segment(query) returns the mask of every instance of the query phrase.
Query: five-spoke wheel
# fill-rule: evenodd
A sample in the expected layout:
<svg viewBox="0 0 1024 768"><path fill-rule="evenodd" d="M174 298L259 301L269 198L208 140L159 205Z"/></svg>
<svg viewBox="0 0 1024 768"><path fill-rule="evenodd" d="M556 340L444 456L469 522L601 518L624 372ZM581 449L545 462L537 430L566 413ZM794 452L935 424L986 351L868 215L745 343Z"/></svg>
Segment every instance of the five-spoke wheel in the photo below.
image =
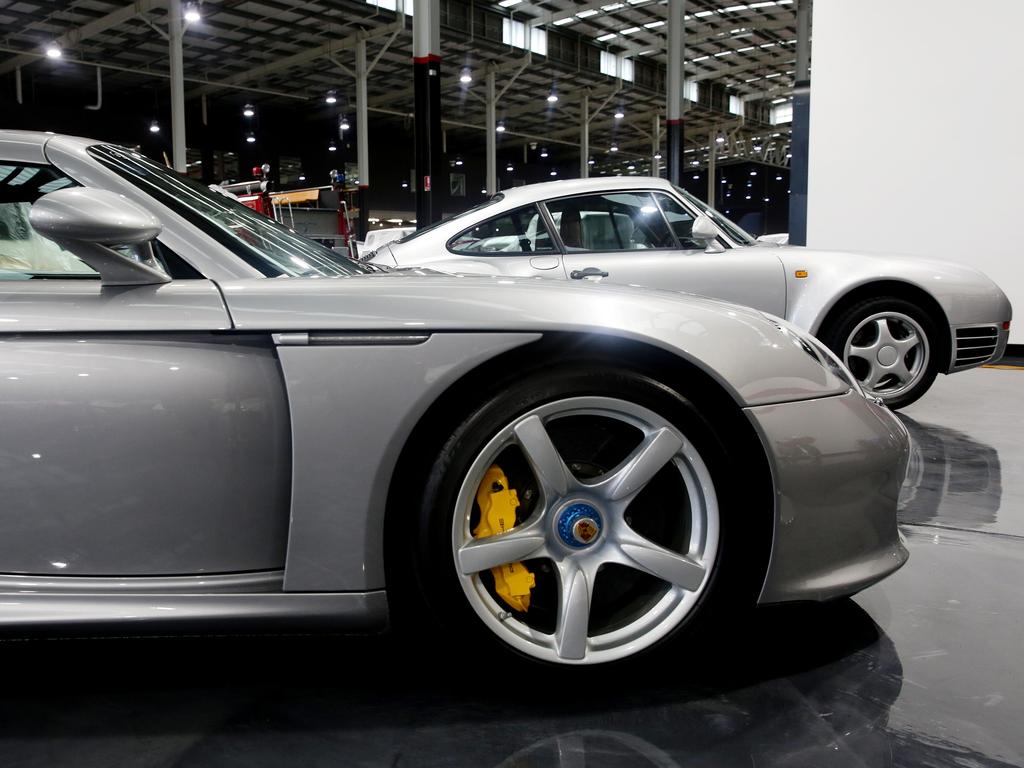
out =
<svg viewBox="0 0 1024 768"><path fill-rule="evenodd" d="M617 397L584 396L551 400L515 417L497 431L472 460L457 495L451 525L453 557L465 595L474 611L490 630L519 652L550 661L581 664L610 661L629 656L659 641L684 621L705 590L718 553L719 515L717 498L709 469L694 444L670 421L647 407ZM490 467L502 466L521 502L516 526L486 538L473 536L481 514L476 495ZM536 577L528 611L514 610L498 593L491 570L520 562Z"/></svg>
<svg viewBox="0 0 1024 768"><path fill-rule="evenodd" d="M917 399L930 387L938 370L935 348L933 324L927 314L910 302L896 297L880 297L850 307L828 327L822 329L822 338L844 362L867 393L883 399L890 407L897 408L907 405Z"/></svg>

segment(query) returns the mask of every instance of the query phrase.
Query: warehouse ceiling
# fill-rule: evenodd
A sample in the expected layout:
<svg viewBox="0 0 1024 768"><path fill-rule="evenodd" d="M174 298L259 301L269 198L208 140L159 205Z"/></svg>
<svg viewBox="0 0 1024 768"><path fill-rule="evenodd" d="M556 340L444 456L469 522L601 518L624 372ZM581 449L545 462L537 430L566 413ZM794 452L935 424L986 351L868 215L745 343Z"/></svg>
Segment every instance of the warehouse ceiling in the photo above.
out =
<svg viewBox="0 0 1024 768"><path fill-rule="evenodd" d="M609 161L611 146L648 163L654 151L654 118L661 115L659 131L664 134L667 3L656 0L571 0L476 2L469 0L441 0L442 116L451 130L484 130L483 78L487 65L498 67L498 90L509 84L499 101L497 117L507 127L502 143L538 141L551 144L579 145L581 95L589 94L591 151L600 165ZM409 115L414 107L411 80L411 20L386 7L397 0L375 0L380 6L354 0L205 0L197 5L202 19L187 26L184 41L186 98L275 104L306 110L307 119L325 116L324 94L335 89L342 110L354 102L353 49L357 36L369 34L368 57L377 63L368 82L371 114ZM704 151L715 136L726 139L720 150L725 160L745 157L786 165L788 123L771 126L771 109L788 103L794 82L796 25L794 0L765 0L744 4L695 0L686 4L685 26L687 97L684 124L686 144L694 163L704 163ZM163 82L167 79L166 2L159 0L0 0L0 77L10 79L17 68L32 68L33 76L80 80L82 89L94 88L99 67L105 90ZM544 31L544 44L532 55L506 41L523 35L523 23ZM57 44L61 58L47 58L46 48Z"/></svg>

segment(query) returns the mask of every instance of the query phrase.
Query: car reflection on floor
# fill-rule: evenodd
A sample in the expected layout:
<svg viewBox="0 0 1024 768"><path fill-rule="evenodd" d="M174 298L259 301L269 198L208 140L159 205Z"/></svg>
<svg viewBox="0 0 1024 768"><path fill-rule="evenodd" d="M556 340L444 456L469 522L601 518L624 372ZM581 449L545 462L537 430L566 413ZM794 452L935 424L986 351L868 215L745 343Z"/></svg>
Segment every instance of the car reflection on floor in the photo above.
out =
<svg viewBox="0 0 1024 768"><path fill-rule="evenodd" d="M1002 499L1002 474L999 454L994 447L980 443L964 433L947 427L919 422L901 413L900 418L911 433L912 443L907 476L901 495L899 515L902 523L937 524L960 528L981 528L996 522Z"/></svg>

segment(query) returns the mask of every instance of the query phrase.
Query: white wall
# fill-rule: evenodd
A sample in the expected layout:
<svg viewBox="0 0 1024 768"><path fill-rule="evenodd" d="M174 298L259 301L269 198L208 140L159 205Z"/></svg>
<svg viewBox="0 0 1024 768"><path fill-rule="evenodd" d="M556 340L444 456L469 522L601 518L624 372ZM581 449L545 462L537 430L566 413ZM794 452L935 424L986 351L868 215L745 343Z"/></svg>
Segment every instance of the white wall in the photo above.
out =
<svg viewBox="0 0 1024 768"><path fill-rule="evenodd" d="M807 244L813 247L908 253L959 261L982 269L1004 289L1018 313L1010 343L1024 343L1024 90L1023 0L814 0L813 12Z"/></svg>

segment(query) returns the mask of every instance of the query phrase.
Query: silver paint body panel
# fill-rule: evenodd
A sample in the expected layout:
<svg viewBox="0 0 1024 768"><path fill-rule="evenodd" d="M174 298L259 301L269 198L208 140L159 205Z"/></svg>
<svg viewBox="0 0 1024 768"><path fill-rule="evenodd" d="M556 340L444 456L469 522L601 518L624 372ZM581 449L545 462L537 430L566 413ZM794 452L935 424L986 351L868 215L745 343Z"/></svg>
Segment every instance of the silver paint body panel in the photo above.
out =
<svg viewBox="0 0 1024 768"><path fill-rule="evenodd" d="M265 279L223 246L90 158L88 140L0 131L0 159L53 163L80 183L125 195L161 220L161 240L208 279L129 288L105 288L90 280L35 280L0 283L0 533L0 627L197 627L330 624L346 629L380 629L386 621L382 545L384 505L399 454L424 411L459 378L488 360L551 333L593 334L661 348L704 369L747 412L760 433L779 489L775 518L775 554L761 601L818 599L857 589L888 571L870 561L899 548L891 484L906 462L890 415L862 399L759 311L679 293L535 278L370 274L334 279ZM842 488L843 503L829 504L822 488ZM840 570L830 575L823 548Z"/></svg>
<svg viewBox="0 0 1024 768"><path fill-rule="evenodd" d="M384 587L383 532L385 505L393 477L393 468L410 433L429 406L460 377L489 358L539 338L539 334L452 334L435 334L422 344L399 346L338 345L281 347L279 351L292 413L293 480L285 587L289 591L374 589Z"/></svg>
<svg viewBox="0 0 1024 768"><path fill-rule="evenodd" d="M284 540L288 530L289 454L288 408L277 362L271 347L242 337L215 337L205 334L170 336L148 334L46 333L0 337L0 570L10 573L106 576L211 573L275 569L284 566Z"/></svg>
<svg viewBox="0 0 1024 768"><path fill-rule="evenodd" d="M875 282L894 281L917 287L931 295L942 308L949 325L998 324L1011 319L1012 311L1005 293L982 272L961 264L906 256L827 251L759 242L748 246L733 240L722 230L719 239L728 247L720 254L689 251L568 252L561 255L563 269L547 272L546 276L567 279L572 270L593 266L610 273L603 281L678 290L732 301L786 318L799 327L817 335L830 309L852 290ZM409 242L392 242L370 261L399 267L421 266L464 274L529 274L530 254L483 258L451 252L446 245L453 236L494 216L522 206L573 195L630 190L652 190L673 196L696 217L702 212L677 195L668 181L657 178L635 177L608 177L540 183L504 190L502 200L444 224ZM795 278L796 270L807 270L807 278ZM942 369L952 372L952 359Z"/></svg>
<svg viewBox="0 0 1024 768"><path fill-rule="evenodd" d="M909 457L910 437L904 425L887 409L852 393L840 397L758 407L746 411L764 440L775 480L777 511L771 561L760 599L762 603L802 600L825 600L859 591L904 565L908 555L900 537L894 513Z"/></svg>

